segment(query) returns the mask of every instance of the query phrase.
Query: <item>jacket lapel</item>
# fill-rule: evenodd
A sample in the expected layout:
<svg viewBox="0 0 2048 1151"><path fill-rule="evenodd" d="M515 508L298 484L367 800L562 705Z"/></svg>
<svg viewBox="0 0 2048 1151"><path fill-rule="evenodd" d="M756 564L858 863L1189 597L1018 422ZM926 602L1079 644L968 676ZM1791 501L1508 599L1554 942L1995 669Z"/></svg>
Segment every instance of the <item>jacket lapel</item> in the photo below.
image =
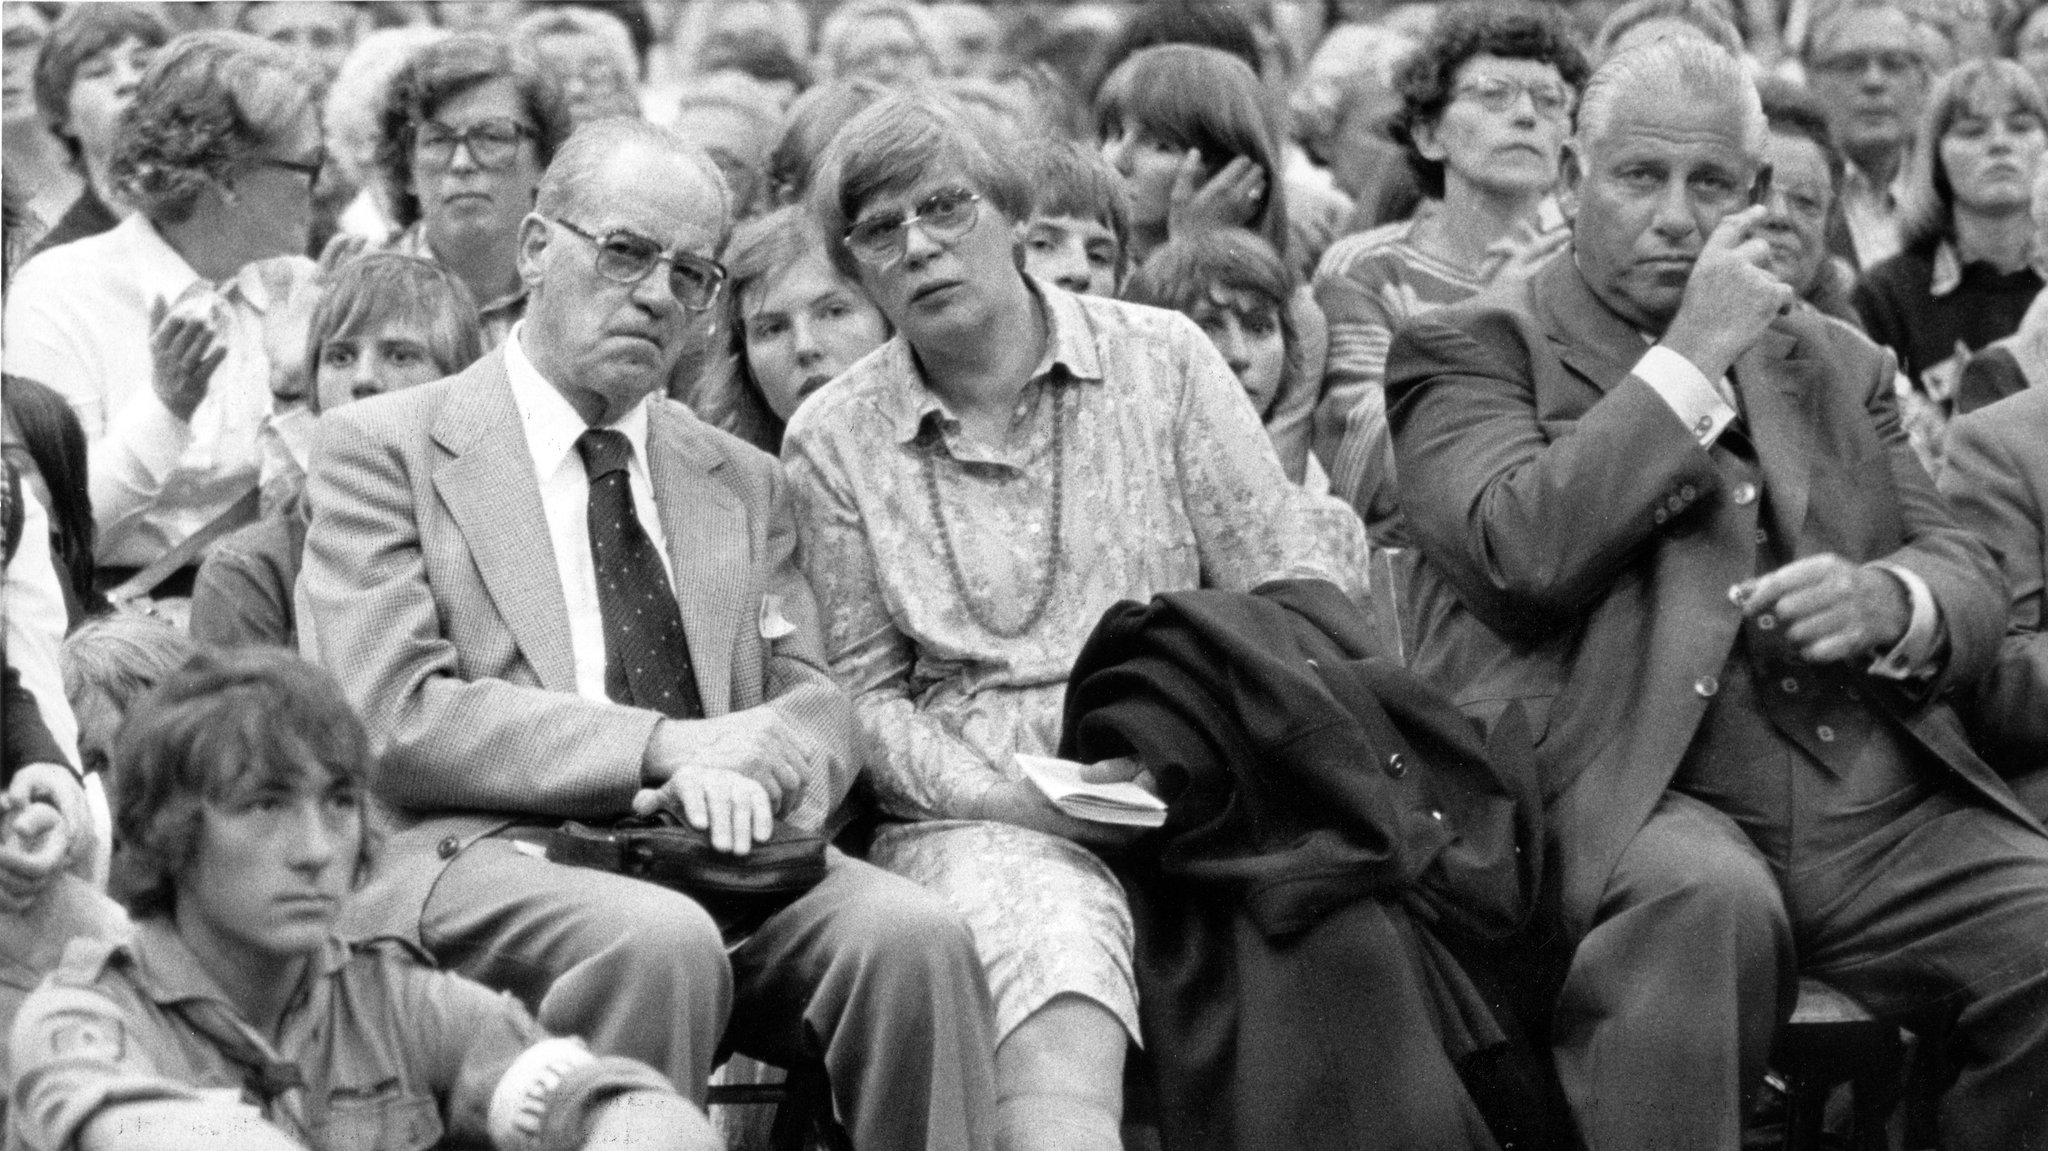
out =
<svg viewBox="0 0 2048 1151"><path fill-rule="evenodd" d="M1592 291L1568 251L1565 257L1551 261L1537 275L1531 285L1537 307L1543 315L1543 325L1565 365L1604 395L1624 380L1648 347L1639 333L1605 304Z"/></svg>
<svg viewBox="0 0 2048 1151"><path fill-rule="evenodd" d="M494 352L472 368L455 388L432 428L432 437L449 455L435 467L433 484L466 542L484 587L542 685L551 690L575 692L576 676L565 602L529 450L505 372L502 352Z"/></svg>
<svg viewBox="0 0 2048 1151"><path fill-rule="evenodd" d="M1797 343L1791 335L1769 328L1736 363L1732 373L1762 469L1779 538L1796 545L1801 536L1807 510L1813 452L1809 410L1815 388L1822 386L1806 361L1789 358Z"/></svg>
<svg viewBox="0 0 2048 1151"><path fill-rule="evenodd" d="M718 475L724 459L703 442L686 417L658 397L649 406L648 466L671 565L671 577L706 714L715 717L731 710L732 656L740 625L754 623L746 599L752 550L744 508Z"/></svg>

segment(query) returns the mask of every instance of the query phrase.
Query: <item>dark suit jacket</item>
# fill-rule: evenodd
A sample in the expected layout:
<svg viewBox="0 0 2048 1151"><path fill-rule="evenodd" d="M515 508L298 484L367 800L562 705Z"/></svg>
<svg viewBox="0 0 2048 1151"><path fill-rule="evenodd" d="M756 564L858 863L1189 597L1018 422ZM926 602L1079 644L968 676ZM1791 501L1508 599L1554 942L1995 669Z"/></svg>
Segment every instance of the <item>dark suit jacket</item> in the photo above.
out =
<svg viewBox="0 0 2048 1151"><path fill-rule="evenodd" d="M307 486L312 509L301 580L318 656L337 676L383 754L375 790L396 812L397 829L378 877L351 910L350 930L416 936L419 913L440 870L463 846L518 819L606 819L627 815L658 713L578 696L567 612L531 458L499 350L455 377L354 404L323 417ZM657 395L651 402L647 459L700 694L708 717L766 704L784 713L806 746L809 771L789 823L816 830L844 795L853 775L849 704L830 678L821 652L815 600L794 561L795 523L778 462Z"/></svg>
<svg viewBox="0 0 2048 1151"><path fill-rule="evenodd" d="M1958 418L1950 426L1948 451L1940 486L1962 524L1978 534L1999 557L2010 591L2006 634L1988 675L1967 695L1966 713L1988 759L2010 775L2048 768L2048 585L2048 432L2048 389L2029 389Z"/></svg>
<svg viewBox="0 0 2048 1151"><path fill-rule="evenodd" d="M1728 590L1757 572L1757 541L1736 515L1719 467L1662 399L1629 370L1647 348L1641 336L1597 299L1569 258L1532 277L1414 321L1397 336L1390 354L1387 390L1404 511L1423 556L1412 592L1418 668L1466 707L1487 715L1521 699L1534 724L1565 928L1575 936L1587 928L1616 861L1671 781L1707 707L1702 680L1725 670L1742 621ZM1892 357L1842 325L1801 311L1775 321L1732 371L1757 448L1775 534L1803 556L1832 551L1855 561L1890 560L1921 575L1933 593L1946 634L1947 657L1934 681L1902 690L1872 680L1868 695L1995 805L2038 829L1995 775L1970 751L1952 709L1936 701L1941 690L1978 675L1994 655L2006 610L1995 565L1981 543L1955 524L1908 446L1892 401Z"/></svg>

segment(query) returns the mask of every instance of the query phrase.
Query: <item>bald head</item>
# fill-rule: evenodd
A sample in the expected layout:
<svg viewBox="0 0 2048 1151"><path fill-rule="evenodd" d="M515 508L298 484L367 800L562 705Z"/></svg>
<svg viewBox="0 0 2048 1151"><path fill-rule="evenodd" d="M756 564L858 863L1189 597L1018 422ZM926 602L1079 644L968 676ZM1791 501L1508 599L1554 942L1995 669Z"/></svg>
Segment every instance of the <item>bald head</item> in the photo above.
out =
<svg viewBox="0 0 2048 1151"><path fill-rule="evenodd" d="M674 184L679 170L722 241L732 223L731 195L720 172L707 153L670 130L637 119L617 118L598 121L578 129L558 151L536 191L535 212L545 216L574 219L585 217L596 203L620 197L630 198L661 184Z"/></svg>

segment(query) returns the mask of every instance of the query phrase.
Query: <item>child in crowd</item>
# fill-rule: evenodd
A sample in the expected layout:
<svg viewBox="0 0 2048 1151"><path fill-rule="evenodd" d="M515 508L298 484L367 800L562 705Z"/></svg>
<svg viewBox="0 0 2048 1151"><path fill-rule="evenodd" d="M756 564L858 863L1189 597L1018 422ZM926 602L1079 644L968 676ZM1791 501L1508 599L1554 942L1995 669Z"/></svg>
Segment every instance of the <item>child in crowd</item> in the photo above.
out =
<svg viewBox="0 0 2048 1151"><path fill-rule="evenodd" d="M386 392L455 374L481 356L483 348L476 301L460 279L434 262L395 253L372 253L345 263L325 287L309 326L305 355L311 409L316 413ZM259 643L291 646L297 641L293 597L308 516L302 500L291 497L264 518L221 540L208 554L195 581L190 626L195 638L206 644L229 646Z"/></svg>
<svg viewBox="0 0 2048 1151"><path fill-rule="evenodd" d="M1021 228L1026 272L1076 293L1115 297L1129 269L1130 203L1122 178L1095 149L1065 139L1046 142L1036 160L1032 183L1033 201L1029 217Z"/></svg>
<svg viewBox="0 0 2048 1151"><path fill-rule="evenodd" d="M346 945L331 934L345 898L373 863L379 841L365 810L371 755L367 736L328 673L281 651L251 650L197 656L132 711L116 744L114 815L120 843L113 889L137 921L131 938L76 940L58 969L24 1004L12 1037L8 1145L42 1151L179 1145L238 1151L436 1145L442 1138L521 1151L620 1143L649 1148L699 1149L719 1146L706 1120L650 1067L547 1035L515 1000L430 968L395 944Z"/></svg>
<svg viewBox="0 0 2048 1151"><path fill-rule="evenodd" d="M722 256L728 275L724 299L730 353L721 369L709 372L693 406L704 419L770 452L779 453L784 425L806 398L890 337L890 325L857 284L845 278L835 267L810 216L800 207L787 207L737 226Z"/></svg>

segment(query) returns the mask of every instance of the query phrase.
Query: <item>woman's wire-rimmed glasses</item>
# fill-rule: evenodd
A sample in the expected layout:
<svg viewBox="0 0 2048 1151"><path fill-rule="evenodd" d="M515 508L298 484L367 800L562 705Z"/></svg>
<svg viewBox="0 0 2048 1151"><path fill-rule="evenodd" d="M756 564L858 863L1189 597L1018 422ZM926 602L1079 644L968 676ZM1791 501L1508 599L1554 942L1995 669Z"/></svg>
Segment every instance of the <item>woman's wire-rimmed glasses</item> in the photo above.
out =
<svg viewBox="0 0 2048 1151"><path fill-rule="evenodd" d="M488 170L501 169L514 163L522 140L537 138L537 132L530 126L509 118L494 118L480 121L458 130L435 121L419 122L415 129L414 149L418 158L439 167L452 165L457 145L465 147L478 167Z"/></svg>
<svg viewBox="0 0 2048 1151"><path fill-rule="evenodd" d="M934 241L944 243L957 239L975 226L982 197L971 190L954 187L937 190L923 199L908 216L895 212L882 213L855 223L845 230L841 239L858 261L876 271L884 270L902 259L906 252L910 225L916 224Z"/></svg>
<svg viewBox="0 0 2048 1151"><path fill-rule="evenodd" d="M700 312L709 309L715 301L727 277L727 271L716 261L679 250L665 250L652 240L627 230L615 229L599 235L559 217L551 217L553 222L592 244L595 249L595 270L605 279L622 284L636 284L647 277L661 261L669 264L668 288L685 310Z"/></svg>
<svg viewBox="0 0 2048 1151"><path fill-rule="evenodd" d="M1542 118L1556 120L1568 116L1572 110L1573 94L1568 86L1553 80L1526 80L1492 76L1482 76L1465 80L1455 87L1453 96L1469 98L1487 110L1496 114L1509 112L1522 92L1529 93L1533 110Z"/></svg>

